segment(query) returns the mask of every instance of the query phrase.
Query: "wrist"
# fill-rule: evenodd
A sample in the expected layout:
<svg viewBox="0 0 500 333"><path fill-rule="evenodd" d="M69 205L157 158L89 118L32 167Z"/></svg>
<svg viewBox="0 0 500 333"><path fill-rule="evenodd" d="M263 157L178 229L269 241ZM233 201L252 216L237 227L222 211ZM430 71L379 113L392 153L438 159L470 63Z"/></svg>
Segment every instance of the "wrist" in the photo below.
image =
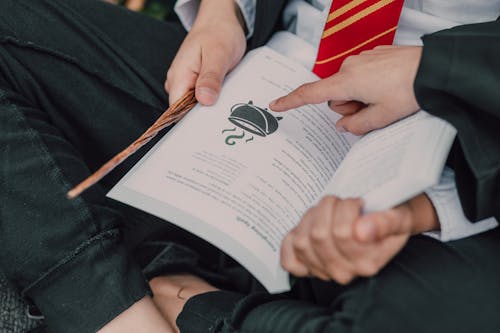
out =
<svg viewBox="0 0 500 333"><path fill-rule="evenodd" d="M435 209L431 201L426 194L421 194L408 202L412 223L412 235L420 234L424 232L439 230L440 228L439 220Z"/></svg>

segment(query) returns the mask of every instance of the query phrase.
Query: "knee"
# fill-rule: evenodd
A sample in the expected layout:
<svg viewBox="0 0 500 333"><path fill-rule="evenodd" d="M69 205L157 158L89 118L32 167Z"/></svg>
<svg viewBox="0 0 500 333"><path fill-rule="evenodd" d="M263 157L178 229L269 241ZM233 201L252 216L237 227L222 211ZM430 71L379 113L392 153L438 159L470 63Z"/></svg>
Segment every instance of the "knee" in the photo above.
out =
<svg viewBox="0 0 500 333"><path fill-rule="evenodd" d="M3 38L7 37L30 41L32 37L41 34L47 34L46 28L50 25L50 14L53 5L49 5L44 1L5 0L0 0L0 38Z"/></svg>
<svg viewBox="0 0 500 333"><path fill-rule="evenodd" d="M0 3L0 37L8 36L15 34L16 26L24 25L27 23L23 17L23 12L19 3L14 0L2 0Z"/></svg>

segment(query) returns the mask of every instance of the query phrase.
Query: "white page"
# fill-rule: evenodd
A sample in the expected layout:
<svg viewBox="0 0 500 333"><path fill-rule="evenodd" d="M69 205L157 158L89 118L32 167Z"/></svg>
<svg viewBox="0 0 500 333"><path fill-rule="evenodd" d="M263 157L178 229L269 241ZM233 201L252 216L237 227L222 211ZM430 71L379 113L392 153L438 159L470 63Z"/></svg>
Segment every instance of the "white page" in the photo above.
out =
<svg viewBox="0 0 500 333"><path fill-rule="evenodd" d="M254 105L265 108L271 100L289 92L304 82L317 80L315 75L267 48L261 48L248 55L226 81L217 104L211 107L197 106L146 155L108 195L168 220L211 242L240 262L271 292L288 290L288 274L279 266L279 252L281 241L287 232L300 221L302 214L319 198L350 146L357 138L349 134L340 134L335 129L335 122L340 117L325 105L307 106L281 114L271 113L276 117L282 117L275 132L272 121L268 122L269 135L260 136L238 126L228 120L229 115L241 122L237 115L238 106L252 100Z"/></svg>
<svg viewBox="0 0 500 333"><path fill-rule="evenodd" d="M437 183L457 131L448 123L421 110L414 115L383 129L375 131L365 136L354 145L326 189L324 194L334 194L343 198L352 197L362 197L365 203L364 212L385 210L403 202L422 192L427 188Z"/></svg>

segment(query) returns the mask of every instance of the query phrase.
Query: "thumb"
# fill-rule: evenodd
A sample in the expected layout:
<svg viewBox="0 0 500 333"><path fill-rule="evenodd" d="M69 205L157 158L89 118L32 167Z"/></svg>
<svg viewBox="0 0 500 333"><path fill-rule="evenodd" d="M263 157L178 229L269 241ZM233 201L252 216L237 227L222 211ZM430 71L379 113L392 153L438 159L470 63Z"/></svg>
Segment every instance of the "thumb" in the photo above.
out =
<svg viewBox="0 0 500 333"><path fill-rule="evenodd" d="M212 105L217 101L224 78L228 70L225 61L226 57L218 56L217 53L212 51L207 53L202 56L202 62L200 72L196 82L195 91L197 100L202 104L207 105Z"/></svg>
<svg viewBox="0 0 500 333"><path fill-rule="evenodd" d="M366 214L356 221L354 227L354 234L356 239L361 242L367 243L379 241L391 236L411 233L411 220L403 214L400 208L397 208L386 211Z"/></svg>

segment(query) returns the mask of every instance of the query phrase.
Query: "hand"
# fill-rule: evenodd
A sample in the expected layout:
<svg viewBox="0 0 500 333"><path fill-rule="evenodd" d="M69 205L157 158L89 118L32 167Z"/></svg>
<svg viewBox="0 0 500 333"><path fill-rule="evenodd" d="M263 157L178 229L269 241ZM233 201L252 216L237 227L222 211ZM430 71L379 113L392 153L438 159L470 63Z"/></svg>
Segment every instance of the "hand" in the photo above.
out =
<svg viewBox="0 0 500 333"><path fill-rule="evenodd" d="M421 56L422 48L410 46L381 46L369 51L365 51L358 55L346 58L338 73L319 81L302 85L286 96L280 98L270 104L270 108L274 111L284 111L307 104L317 104L329 101L330 108L344 116L337 123L337 128L342 131L346 130L358 135L364 134L372 130L386 126L419 110L419 106L414 93L413 85Z"/></svg>
<svg viewBox="0 0 500 333"><path fill-rule="evenodd" d="M139 11L143 9L145 5L146 0L126 0L125 3L125 7L126 7L131 10L135 11ZM117 4L118 2L118 0L103 0L105 1L113 4Z"/></svg>
<svg viewBox="0 0 500 333"><path fill-rule="evenodd" d="M241 59L246 49L246 40L244 30L244 23L238 8L234 0L224 0L208 1L201 1L199 13L193 26L181 46L168 71L165 86L171 104L177 100L189 90L195 88L196 97L199 102L206 105L211 105L216 102L224 77Z"/></svg>
<svg viewBox="0 0 500 333"><path fill-rule="evenodd" d="M178 330L176 323L177 318L188 299L196 295L207 292L219 290L202 279L196 276L188 274L178 274L174 275L162 276L153 278L150 282L150 286L154 294L153 301L164 317L170 325Z"/></svg>
<svg viewBox="0 0 500 333"><path fill-rule="evenodd" d="M361 215L362 203L361 199L349 199L343 200L333 196L326 197L316 206L308 210L297 227L292 230L283 240L281 250L281 263L284 269L296 276L314 276L324 280L334 280L341 284L346 284L356 277L361 276L373 276L389 262L403 247L411 235L425 231L437 229L439 225L432 204L425 195L421 195L395 208L386 211Z"/></svg>

